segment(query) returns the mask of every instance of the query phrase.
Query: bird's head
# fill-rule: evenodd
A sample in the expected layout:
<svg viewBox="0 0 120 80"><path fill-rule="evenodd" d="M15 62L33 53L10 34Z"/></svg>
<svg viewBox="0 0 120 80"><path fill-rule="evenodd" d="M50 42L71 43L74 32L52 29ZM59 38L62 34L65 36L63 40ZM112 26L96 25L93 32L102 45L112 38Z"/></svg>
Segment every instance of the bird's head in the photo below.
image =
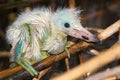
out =
<svg viewBox="0 0 120 80"><path fill-rule="evenodd" d="M84 28L83 27L80 22L80 18L79 15L81 11L79 11L75 9L58 9L52 16L51 22L52 21L51 23L55 25L53 26L56 26L59 31L64 32L64 33L73 37L78 38L84 40L88 42L98 42L99 40L97 37Z"/></svg>

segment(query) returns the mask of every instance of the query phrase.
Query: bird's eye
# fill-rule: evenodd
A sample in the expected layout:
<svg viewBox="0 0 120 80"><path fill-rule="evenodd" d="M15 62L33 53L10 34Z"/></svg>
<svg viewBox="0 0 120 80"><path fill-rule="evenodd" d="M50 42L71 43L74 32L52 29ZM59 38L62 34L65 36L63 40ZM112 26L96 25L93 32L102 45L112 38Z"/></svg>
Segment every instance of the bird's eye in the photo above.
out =
<svg viewBox="0 0 120 80"><path fill-rule="evenodd" d="M66 23L65 22L64 27L69 28L70 26L70 24L69 23Z"/></svg>

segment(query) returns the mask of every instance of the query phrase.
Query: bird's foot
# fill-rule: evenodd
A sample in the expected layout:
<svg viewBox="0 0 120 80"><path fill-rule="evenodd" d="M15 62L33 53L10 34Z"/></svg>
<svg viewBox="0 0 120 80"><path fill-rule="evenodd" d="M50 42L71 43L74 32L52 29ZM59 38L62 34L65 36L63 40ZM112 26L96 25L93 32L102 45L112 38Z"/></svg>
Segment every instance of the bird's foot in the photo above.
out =
<svg viewBox="0 0 120 80"><path fill-rule="evenodd" d="M42 60L48 57L49 55L46 51L42 51L41 54L41 60Z"/></svg>
<svg viewBox="0 0 120 80"><path fill-rule="evenodd" d="M29 60L25 58L22 57L17 60L18 64L19 64L24 68L33 76L37 76L38 74L38 73L32 66Z"/></svg>

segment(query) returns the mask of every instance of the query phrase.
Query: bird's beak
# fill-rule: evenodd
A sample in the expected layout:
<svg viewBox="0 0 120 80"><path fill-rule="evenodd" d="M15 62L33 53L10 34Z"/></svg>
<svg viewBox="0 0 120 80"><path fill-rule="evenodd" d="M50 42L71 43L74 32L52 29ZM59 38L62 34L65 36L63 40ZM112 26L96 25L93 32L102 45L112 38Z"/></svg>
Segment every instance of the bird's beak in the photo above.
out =
<svg viewBox="0 0 120 80"><path fill-rule="evenodd" d="M84 28L81 29L77 28L79 29L75 28L77 29L72 29L67 31L67 34L73 37L84 40L88 42L95 42L96 43L101 41L94 35Z"/></svg>

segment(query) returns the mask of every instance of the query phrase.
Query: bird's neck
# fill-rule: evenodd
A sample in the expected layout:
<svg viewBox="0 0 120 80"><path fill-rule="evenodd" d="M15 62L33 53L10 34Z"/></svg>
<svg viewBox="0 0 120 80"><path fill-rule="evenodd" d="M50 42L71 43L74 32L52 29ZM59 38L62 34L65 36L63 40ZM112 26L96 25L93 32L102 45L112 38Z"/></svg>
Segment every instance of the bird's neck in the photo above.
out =
<svg viewBox="0 0 120 80"><path fill-rule="evenodd" d="M52 24L51 27L52 25L51 32L52 30L52 35L56 36L60 36L65 37L67 36L65 33L60 31L56 26Z"/></svg>
<svg viewBox="0 0 120 80"><path fill-rule="evenodd" d="M67 37L67 34L66 34L58 29L57 25L55 24L56 22L54 16L51 16L51 21L50 19L51 23L50 21L51 31L52 35L55 36Z"/></svg>

